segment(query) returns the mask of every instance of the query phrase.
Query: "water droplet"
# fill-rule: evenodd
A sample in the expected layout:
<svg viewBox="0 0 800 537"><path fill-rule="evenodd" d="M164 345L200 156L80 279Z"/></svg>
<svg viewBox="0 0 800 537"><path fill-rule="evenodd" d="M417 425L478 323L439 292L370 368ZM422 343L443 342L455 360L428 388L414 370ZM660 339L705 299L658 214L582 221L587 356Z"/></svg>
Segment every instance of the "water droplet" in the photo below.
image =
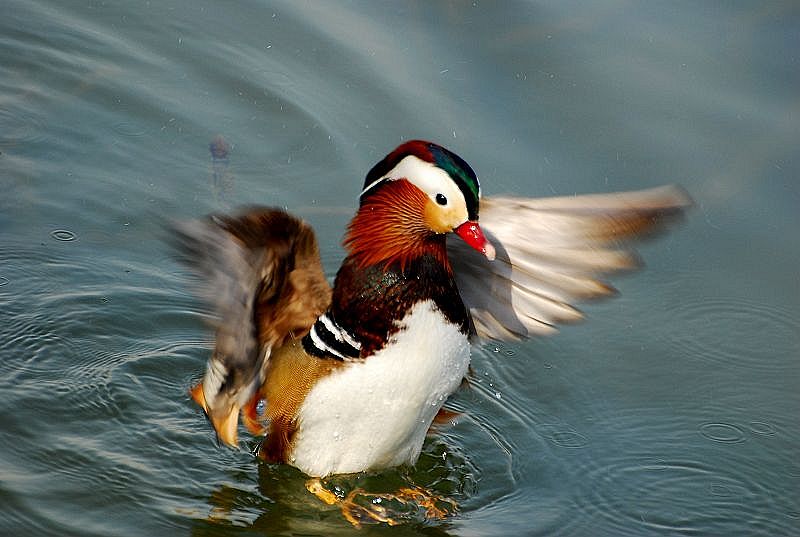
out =
<svg viewBox="0 0 800 537"><path fill-rule="evenodd" d="M495 398L499 400L503 397L502 396L500 392L495 392L494 395Z"/></svg>
<svg viewBox="0 0 800 537"><path fill-rule="evenodd" d="M713 496L728 497L732 495L731 487L722 484L712 483L709 487L709 491Z"/></svg>
<svg viewBox="0 0 800 537"><path fill-rule="evenodd" d="M755 434L767 436L771 436L776 434L777 432L773 425L766 422L752 421L747 425L750 431Z"/></svg>
<svg viewBox="0 0 800 537"><path fill-rule="evenodd" d="M576 449L585 447L588 443L588 439L584 436L576 431L565 431L561 432L557 432L552 435L551 440L554 444L565 448Z"/></svg>
<svg viewBox="0 0 800 537"><path fill-rule="evenodd" d="M147 131L143 126L134 123L126 122L121 122L113 125L112 129L117 133L123 136L133 137L137 137L145 135Z"/></svg>
<svg viewBox="0 0 800 537"><path fill-rule="evenodd" d="M589 444L589 440L583 435L567 424L559 423L553 424L542 424L536 427L537 432L543 437L555 445L563 448L576 449L583 448Z"/></svg>
<svg viewBox="0 0 800 537"><path fill-rule="evenodd" d="M73 241L76 239L76 235L71 231L64 229L57 229L50 232L51 237L59 241L65 241L63 242Z"/></svg>
<svg viewBox="0 0 800 537"><path fill-rule="evenodd" d="M700 434L706 438L713 441L723 443L739 443L745 440L744 432L738 427L734 425L720 422L721 423L707 423L700 426Z"/></svg>

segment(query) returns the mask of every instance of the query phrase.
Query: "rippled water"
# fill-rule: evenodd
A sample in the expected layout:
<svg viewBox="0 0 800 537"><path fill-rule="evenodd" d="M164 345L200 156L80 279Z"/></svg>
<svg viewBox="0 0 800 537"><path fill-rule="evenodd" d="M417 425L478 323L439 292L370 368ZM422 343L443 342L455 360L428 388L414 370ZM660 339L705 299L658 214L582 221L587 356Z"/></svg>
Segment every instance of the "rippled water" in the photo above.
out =
<svg viewBox="0 0 800 537"><path fill-rule="evenodd" d="M470 387L456 394L450 406L461 415L429 439L417 467L336 479L336 487L384 492L412 483L458 501L460 511L443 523L426 523L413 511L403 527L365 526L362 534L543 535L795 535L800 533L800 239L800 117L800 10L796 3L458 2L453 3L297 2L60 2L6 1L0 29L0 533L11 535L333 535L353 532L337 511L306 493L304 476L292 468L261 464L246 451L221 450L185 389L200 376L211 343L200 310L162 239L164 221L255 202L287 206L318 229L325 269L333 276L341 258L339 242L365 171L403 138L432 138L459 153L477 170L487 194L550 195L631 189L678 181L698 203L681 228L643 248L648 271L619 280L620 298L585 306L590 321L550 339L476 348Z"/></svg>

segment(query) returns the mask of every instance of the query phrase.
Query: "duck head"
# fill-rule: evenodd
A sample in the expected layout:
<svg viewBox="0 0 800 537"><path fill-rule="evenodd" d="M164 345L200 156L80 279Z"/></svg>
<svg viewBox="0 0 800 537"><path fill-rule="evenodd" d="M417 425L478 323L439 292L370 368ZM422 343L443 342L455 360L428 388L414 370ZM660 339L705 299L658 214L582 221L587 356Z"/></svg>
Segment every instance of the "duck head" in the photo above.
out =
<svg viewBox="0 0 800 537"><path fill-rule="evenodd" d="M349 225L345 245L362 265L399 262L401 266L415 257L427 253L434 255L444 264L449 267L444 246L444 236L452 231L473 248L492 260L496 254L494 248L484 235L478 222L478 215L481 192L478 179L471 167L456 154L434 143L415 140L402 144L373 167L367 174L361 194L359 211Z"/></svg>

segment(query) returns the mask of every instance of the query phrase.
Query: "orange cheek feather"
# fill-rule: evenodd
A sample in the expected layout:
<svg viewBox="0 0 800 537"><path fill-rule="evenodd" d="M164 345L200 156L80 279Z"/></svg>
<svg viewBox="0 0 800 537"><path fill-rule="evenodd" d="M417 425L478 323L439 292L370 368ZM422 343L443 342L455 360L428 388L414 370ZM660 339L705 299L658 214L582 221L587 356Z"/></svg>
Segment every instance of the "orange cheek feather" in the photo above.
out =
<svg viewBox="0 0 800 537"><path fill-rule="evenodd" d="M458 217L456 210L452 208L445 210L426 197L424 213L424 219L425 223L429 229L436 233L446 233L451 231L455 226L461 222L457 221Z"/></svg>

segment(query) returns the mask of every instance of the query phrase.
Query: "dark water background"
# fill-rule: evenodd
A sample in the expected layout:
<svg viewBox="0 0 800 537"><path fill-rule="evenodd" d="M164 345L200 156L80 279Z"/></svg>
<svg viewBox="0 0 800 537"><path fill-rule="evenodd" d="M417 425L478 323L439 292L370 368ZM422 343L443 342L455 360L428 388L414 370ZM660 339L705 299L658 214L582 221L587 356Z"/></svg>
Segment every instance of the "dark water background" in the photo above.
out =
<svg viewBox="0 0 800 537"><path fill-rule="evenodd" d="M590 321L549 339L475 349L472 388L457 394L451 405L464 413L456 424L428 440L419 467L341 480L341 486L388 490L410 481L456 499L462 510L445 523L366 527L361 535L799 535L800 529L800 6L797 2L341 2L83 1L5 0L0 28L0 535L328 535L354 532L336 511L307 494L301 473L259 463L246 452L216 448L208 426L185 392L201 373L210 345L201 312L163 241L161 221L254 202L287 206L317 228L326 272L333 276L343 253L339 242L366 170L400 141L417 136L441 142L464 157L478 171L486 194L550 195L634 189L676 182L689 189L697 204L682 228L643 248L648 270L619 280L621 298L585 307ZM229 145L227 158L212 159L208 144L220 134Z"/></svg>

